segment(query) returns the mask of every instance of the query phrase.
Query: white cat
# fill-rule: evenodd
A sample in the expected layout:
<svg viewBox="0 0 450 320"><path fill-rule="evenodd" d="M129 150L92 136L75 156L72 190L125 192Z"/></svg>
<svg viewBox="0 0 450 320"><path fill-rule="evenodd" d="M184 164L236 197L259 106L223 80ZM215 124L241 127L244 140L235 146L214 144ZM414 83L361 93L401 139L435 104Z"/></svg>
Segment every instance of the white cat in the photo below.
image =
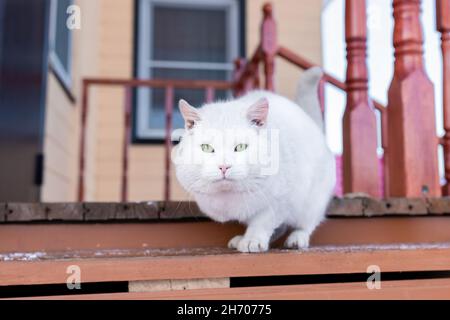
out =
<svg viewBox="0 0 450 320"><path fill-rule="evenodd" d="M308 247L311 233L323 219L335 185L335 161L333 155L328 148L322 130L321 117L306 114L302 108L288 99L274 93L257 90L249 93L235 100L207 104L198 109L191 106L184 100L180 100L179 107L185 121L185 131L180 142L174 149L174 159L177 177L182 186L193 195L201 210L214 220L221 222L236 220L247 225L246 234L236 236L230 240L228 246L243 252L259 252L268 250L270 241L274 238L275 230L294 229L284 244L290 248ZM304 73L301 79L298 101L313 103L318 109L317 86L323 72L318 68L312 68ZM315 108L310 106L304 110Z"/></svg>

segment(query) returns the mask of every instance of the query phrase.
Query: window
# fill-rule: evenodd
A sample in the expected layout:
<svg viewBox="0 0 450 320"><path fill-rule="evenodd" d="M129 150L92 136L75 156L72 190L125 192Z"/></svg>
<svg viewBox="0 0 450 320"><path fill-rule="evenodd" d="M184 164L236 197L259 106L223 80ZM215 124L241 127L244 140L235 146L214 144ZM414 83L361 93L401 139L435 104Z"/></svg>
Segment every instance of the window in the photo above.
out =
<svg viewBox="0 0 450 320"><path fill-rule="evenodd" d="M67 8L72 5L73 0L52 0L51 4L50 23L49 52L49 61L52 68L58 78L66 89L70 88L72 83L71 76L71 51L72 35L71 31L66 24L68 16Z"/></svg>
<svg viewBox="0 0 450 320"><path fill-rule="evenodd" d="M232 75L233 65L232 61L239 56L240 37L239 0L138 0L138 15L137 62L136 69L137 77L142 79L157 78L161 79L224 80L230 79ZM138 139L154 139L159 140L164 137L165 116L164 107L164 89L155 89L141 88L137 90L136 119L136 135ZM200 105L204 100L204 90L175 90L175 102L181 97L187 100L193 105ZM176 107L173 117L173 127L178 128L183 126L182 118ZM216 98L225 97L228 92L216 92Z"/></svg>

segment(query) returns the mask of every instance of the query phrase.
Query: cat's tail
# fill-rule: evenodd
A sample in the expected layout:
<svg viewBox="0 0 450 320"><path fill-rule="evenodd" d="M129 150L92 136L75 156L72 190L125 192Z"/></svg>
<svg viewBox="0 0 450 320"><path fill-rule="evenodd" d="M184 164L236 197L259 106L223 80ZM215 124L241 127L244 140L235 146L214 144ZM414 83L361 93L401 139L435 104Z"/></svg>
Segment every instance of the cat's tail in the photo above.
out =
<svg viewBox="0 0 450 320"><path fill-rule="evenodd" d="M318 94L318 89L319 83L323 75L323 70L319 67L315 66L306 70L301 76L298 84L296 101L303 109L314 121L318 125L323 132L324 129L324 125Z"/></svg>

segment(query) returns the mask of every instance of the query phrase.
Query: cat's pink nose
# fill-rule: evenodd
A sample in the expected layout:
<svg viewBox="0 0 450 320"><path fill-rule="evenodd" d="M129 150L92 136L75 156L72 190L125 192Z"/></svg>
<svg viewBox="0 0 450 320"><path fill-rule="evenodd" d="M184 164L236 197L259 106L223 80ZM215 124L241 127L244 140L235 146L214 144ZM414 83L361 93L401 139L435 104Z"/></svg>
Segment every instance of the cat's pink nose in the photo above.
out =
<svg viewBox="0 0 450 320"><path fill-rule="evenodd" d="M219 168L224 176L225 176L226 171L232 166L226 165L219 165Z"/></svg>

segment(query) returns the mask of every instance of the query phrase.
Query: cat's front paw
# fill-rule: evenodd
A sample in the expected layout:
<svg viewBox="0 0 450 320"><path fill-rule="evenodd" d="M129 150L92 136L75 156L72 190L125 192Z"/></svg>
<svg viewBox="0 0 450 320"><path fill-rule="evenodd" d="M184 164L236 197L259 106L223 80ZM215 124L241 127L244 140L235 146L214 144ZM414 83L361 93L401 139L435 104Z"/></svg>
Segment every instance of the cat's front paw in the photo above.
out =
<svg viewBox="0 0 450 320"><path fill-rule="evenodd" d="M302 230L296 230L291 233L286 240L285 245L286 247L295 249L306 248L309 246L309 242L310 234Z"/></svg>
<svg viewBox="0 0 450 320"><path fill-rule="evenodd" d="M239 241L237 248L238 251L246 253L253 252L263 252L268 250L269 245L269 241L265 241L261 239L255 238L246 237L242 237Z"/></svg>
<svg viewBox="0 0 450 320"><path fill-rule="evenodd" d="M234 237L228 242L228 248L235 249L239 248L238 247L239 243L243 237L242 235L238 235Z"/></svg>

